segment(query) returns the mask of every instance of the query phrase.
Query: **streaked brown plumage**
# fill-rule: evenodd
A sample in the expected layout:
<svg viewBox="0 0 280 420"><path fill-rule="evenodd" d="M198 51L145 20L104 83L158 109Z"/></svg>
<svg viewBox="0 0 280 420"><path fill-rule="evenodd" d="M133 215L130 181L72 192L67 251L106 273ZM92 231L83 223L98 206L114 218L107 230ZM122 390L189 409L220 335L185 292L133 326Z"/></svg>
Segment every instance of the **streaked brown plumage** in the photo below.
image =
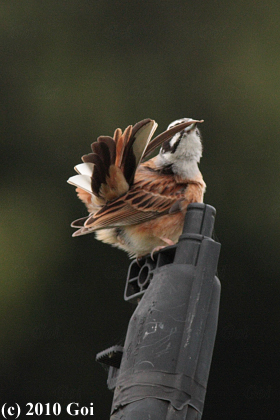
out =
<svg viewBox="0 0 280 420"><path fill-rule="evenodd" d="M102 136L92 145L92 153L82 157L83 163L75 167L79 175L70 178L68 182L76 186L77 195L85 204L90 214L86 217L73 222L72 226L80 229L72 235L75 236L95 232L98 239L124 250L131 256L141 257L160 247L177 242L183 228L184 218L189 203L196 202L202 202L205 189L205 184L197 165L201 155L201 144L199 132L195 125L200 121L188 119L177 120L169 126L168 130L151 141L152 136L157 126L153 120L146 119L133 126L128 126L123 133L118 129L114 132L114 137ZM157 147L163 143L159 155L145 162L141 162Z"/></svg>

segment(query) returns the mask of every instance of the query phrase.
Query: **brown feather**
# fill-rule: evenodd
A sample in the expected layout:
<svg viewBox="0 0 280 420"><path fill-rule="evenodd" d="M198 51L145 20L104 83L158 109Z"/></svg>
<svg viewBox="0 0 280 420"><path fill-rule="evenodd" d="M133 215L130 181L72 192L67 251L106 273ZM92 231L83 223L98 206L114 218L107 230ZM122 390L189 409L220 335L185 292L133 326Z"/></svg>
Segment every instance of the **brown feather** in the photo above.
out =
<svg viewBox="0 0 280 420"><path fill-rule="evenodd" d="M154 120L152 120L149 118L148 117L147 119L145 119L135 124L132 129L131 136L134 137L137 132L143 127Z"/></svg>
<svg viewBox="0 0 280 420"><path fill-rule="evenodd" d="M99 156L99 157L102 161L103 165L104 170L105 168L106 175L109 175L109 168L111 163L111 159L110 152L109 148L105 142L96 142L91 145L93 152L94 153Z"/></svg>
<svg viewBox="0 0 280 420"><path fill-rule="evenodd" d="M89 153L91 154L85 155L81 159L85 162L90 162L94 164L93 173L91 179L91 186L93 194L97 196L98 198L101 185L101 184L106 182L106 171L105 166L99 155L98 155L94 153Z"/></svg>
<svg viewBox="0 0 280 420"><path fill-rule="evenodd" d="M127 127L121 137L118 138L116 144L116 156L115 165L120 168L123 162L123 155L125 147L131 133L132 127L131 125Z"/></svg>
<svg viewBox="0 0 280 420"><path fill-rule="evenodd" d="M117 128L114 133L114 137L113 137L115 142L117 143L119 139L122 135L122 130L119 128Z"/></svg>
<svg viewBox="0 0 280 420"><path fill-rule="evenodd" d="M82 161L86 163L88 163L86 162L94 163L94 159L96 155L95 153L90 153L82 156Z"/></svg>
<svg viewBox="0 0 280 420"><path fill-rule="evenodd" d="M109 176L106 177L106 182L102 183L101 187L100 188L100 194L105 200L106 201L111 201L124 194L128 191L129 187L128 183L126 181L121 169L114 165L109 166Z"/></svg>
<svg viewBox="0 0 280 420"><path fill-rule="evenodd" d="M109 150L110 156L110 163L113 164L115 163L116 153L116 144L112 137L108 136L101 136L96 140L99 142L105 143L107 146Z"/></svg>

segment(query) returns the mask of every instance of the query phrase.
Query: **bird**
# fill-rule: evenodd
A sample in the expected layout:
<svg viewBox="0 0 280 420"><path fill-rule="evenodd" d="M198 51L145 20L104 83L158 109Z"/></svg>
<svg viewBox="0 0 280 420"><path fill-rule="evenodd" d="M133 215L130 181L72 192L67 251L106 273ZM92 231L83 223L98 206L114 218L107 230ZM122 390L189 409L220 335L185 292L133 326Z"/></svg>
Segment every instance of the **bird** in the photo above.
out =
<svg viewBox="0 0 280 420"><path fill-rule="evenodd" d="M190 118L183 118L173 121L165 131L152 140L157 124L154 120L147 118L133 125L129 125L123 132L120 128L116 129L113 136L99 136L91 146L92 152L82 157L83 162L74 167L78 175L70 177L67 182L76 187L77 195L86 206L89 214L72 222L71 226L79 229L72 235L75 237L94 232L97 239L127 252L130 258L140 259L165 247L177 243L183 228L184 220L188 205L195 202L203 202L206 185L198 166L202 153L202 141L198 124L204 120L194 120ZM145 159L161 145L158 155L147 160Z"/></svg>

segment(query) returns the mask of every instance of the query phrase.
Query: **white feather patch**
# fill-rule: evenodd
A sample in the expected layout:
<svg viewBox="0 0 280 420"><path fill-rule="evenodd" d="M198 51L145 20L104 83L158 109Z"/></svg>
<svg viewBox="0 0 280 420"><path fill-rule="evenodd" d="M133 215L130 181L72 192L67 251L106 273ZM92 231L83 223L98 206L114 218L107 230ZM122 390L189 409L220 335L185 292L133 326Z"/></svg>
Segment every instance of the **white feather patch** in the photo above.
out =
<svg viewBox="0 0 280 420"><path fill-rule="evenodd" d="M80 188L92 194L91 185L91 177L86 175L76 175L71 177L70 177L67 182L70 184Z"/></svg>
<svg viewBox="0 0 280 420"><path fill-rule="evenodd" d="M85 162L87 163L82 163L75 166L74 168L77 173L83 175L92 176L94 164L90 162Z"/></svg>
<svg viewBox="0 0 280 420"><path fill-rule="evenodd" d="M170 141L170 144L172 148L178 139L180 135L180 133L177 133L177 135L176 133Z"/></svg>

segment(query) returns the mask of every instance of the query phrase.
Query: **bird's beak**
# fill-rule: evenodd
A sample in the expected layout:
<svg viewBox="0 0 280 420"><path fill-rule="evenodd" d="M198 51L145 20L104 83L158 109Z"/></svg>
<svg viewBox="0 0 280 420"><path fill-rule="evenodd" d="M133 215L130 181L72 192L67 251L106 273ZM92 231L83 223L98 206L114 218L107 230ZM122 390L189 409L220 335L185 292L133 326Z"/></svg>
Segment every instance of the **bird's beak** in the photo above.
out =
<svg viewBox="0 0 280 420"><path fill-rule="evenodd" d="M184 131L186 132L190 132L194 130L197 126L197 122L194 122L194 123L187 127L186 127Z"/></svg>

